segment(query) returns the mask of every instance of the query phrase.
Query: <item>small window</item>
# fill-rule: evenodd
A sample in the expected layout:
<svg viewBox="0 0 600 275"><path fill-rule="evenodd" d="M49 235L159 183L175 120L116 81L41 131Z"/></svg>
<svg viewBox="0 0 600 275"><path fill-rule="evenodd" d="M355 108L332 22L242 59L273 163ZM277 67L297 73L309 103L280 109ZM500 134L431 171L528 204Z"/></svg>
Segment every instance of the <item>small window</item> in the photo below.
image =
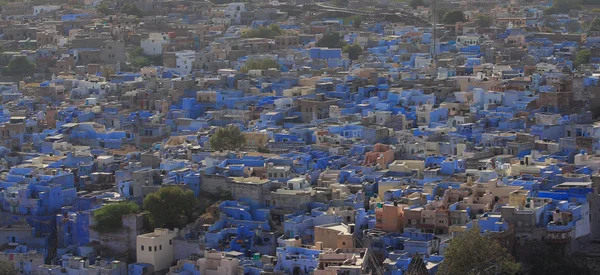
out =
<svg viewBox="0 0 600 275"><path fill-rule="evenodd" d="M344 242L342 242L342 245L346 245L346 243Z"/></svg>
<svg viewBox="0 0 600 275"><path fill-rule="evenodd" d="M150 251L151 253L152 249L152 245L151 247L150 245L148 251Z"/></svg>
<svg viewBox="0 0 600 275"><path fill-rule="evenodd" d="M162 250L162 245L159 245L159 250Z"/></svg>
<svg viewBox="0 0 600 275"><path fill-rule="evenodd" d="M172 245L172 240L169 240L169 244Z"/></svg>
<svg viewBox="0 0 600 275"><path fill-rule="evenodd" d="M141 245L141 251L144 251L144 247L145 246Z"/></svg>
<svg viewBox="0 0 600 275"><path fill-rule="evenodd" d="M157 248L157 246L154 246L154 250L157 251L158 251Z"/></svg>

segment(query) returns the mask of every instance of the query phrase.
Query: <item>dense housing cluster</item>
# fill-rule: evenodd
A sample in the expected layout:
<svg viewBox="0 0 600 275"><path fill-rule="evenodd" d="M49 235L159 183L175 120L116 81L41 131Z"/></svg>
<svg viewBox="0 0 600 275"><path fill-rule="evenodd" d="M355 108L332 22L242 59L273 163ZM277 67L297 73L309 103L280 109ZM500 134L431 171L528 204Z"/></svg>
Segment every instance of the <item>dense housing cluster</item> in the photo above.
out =
<svg viewBox="0 0 600 275"><path fill-rule="evenodd" d="M597 274L600 233L600 77L600 1L590 0L456 0L225 1L185 0L28 0L1 3L0 18L0 264L15 274L200 275L278 275L282 274L347 275L506 274Z"/></svg>

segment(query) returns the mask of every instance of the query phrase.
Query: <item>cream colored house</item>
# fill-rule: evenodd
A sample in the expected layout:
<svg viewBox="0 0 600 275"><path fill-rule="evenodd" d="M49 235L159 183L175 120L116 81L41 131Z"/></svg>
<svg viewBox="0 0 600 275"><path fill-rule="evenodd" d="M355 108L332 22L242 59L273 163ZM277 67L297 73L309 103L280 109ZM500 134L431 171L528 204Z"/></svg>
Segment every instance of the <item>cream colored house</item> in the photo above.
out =
<svg viewBox="0 0 600 275"><path fill-rule="evenodd" d="M174 259L173 240L176 237L178 230L173 231L163 228L156 228L153 232L137 236L137 262L152 264L155 271L167 270L172 264Z"/></svg>

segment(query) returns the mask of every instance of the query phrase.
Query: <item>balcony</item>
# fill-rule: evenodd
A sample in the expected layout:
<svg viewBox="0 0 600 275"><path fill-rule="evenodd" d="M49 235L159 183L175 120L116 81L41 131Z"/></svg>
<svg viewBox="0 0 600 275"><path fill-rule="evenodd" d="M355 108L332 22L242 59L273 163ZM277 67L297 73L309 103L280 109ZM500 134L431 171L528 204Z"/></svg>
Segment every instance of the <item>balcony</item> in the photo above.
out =
<svg viewBox="0 0 600 275"><path fill-rule="evenodd" d="M572 240L572 231L573 225L571 224L562 225L556 224L548 224L547 227L547 241L551 243L566 243Z"/></svg>

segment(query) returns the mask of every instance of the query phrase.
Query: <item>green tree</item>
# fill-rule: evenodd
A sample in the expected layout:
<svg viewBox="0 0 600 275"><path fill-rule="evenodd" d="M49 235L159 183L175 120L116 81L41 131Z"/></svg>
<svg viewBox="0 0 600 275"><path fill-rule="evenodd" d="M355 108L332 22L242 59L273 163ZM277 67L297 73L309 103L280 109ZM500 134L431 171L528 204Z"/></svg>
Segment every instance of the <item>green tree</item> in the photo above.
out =
<svg viewBox="0 0 600 275"><path fill-rule="evenodd" d="M154 56L147 55L143 53L143 49L141 47L137 47L130 52L129 52L128 56L128 60L131 65L136 68L140 68L152 65L159 66L163 65L162 64L162 55L152 55Z"/></svg>
<svg viewBox="0 0 600 275"><path fill-rule="evenodd" d="M135 4L131 3L126 3L122 6L121 11L121 12L129 15L133 15L137 17L143 17L144 15L143 13Z"/></svg>
<svg viewBox="0 0 600 275"><path fill-rule="evenodd" d="M580 31L581 29L581 23L580 25L579 21L573 20L566 23L565 27L569 33L576 33Z"/></svg>
<svg viewBox="0 0 600 275"><path fill-rule="evenodd" d="M529 274L532 275L544 275L548 274L559 275L568 275L572 274L583 275L587 275L592 274L586 266L580 265L570 256L564 256L560 247L555 249L545 249L535 254L537 256L531 259L532 265Z"/></svg>
<svg viewBox="0 0 600 275"><path fill-rule="evenodd" d="M253 59L246 61L245 66L241 68L240 72L246 73L250 70L267 70L271 68L275 68L279 70L280 66L275 60L269 59Z"/></svg>
<svg viewBox="0 0 600 275"><path fill-rule="evenodd" d="M558 14L564 14L568 13L572 10L577 10L581 9L582 0L554 0L553 2L553 6L549 8L548 8L543 12L547 15Z"/></svg>
<svg viewBox="0 0 600 275"><path fill-rule="evenodd" d="M411 8L415 9L420 6L426 6L425 2L423 1L425 0L410 0L409 4Z"/></svg>
<svg viewBox="0 0 600 275"><path fill-rule="evenodd" d="M104 206L97 210L93 212L93 217L96 222L94 226L95 230L101 233L110 232L115 232L122 228L122 216L133 213L137 213L139 209L138 205L133 202L120 202L122 203L109 204Z"/></svg>
<svg viewBox="0 0 600 275"><path fill-rule="evenodd" d="M349 18L352 23L352 26L355 28L360 28L361 25L364 20L363 16L357 15Z"/></svg>
<svg viewBox="0 0 600 275"><path fill-rule="evenodd" d="M487 28L491 26L492 25L492 21L489 15L485 14L479 14L476 18L477 23L479 27L483 28Z"/></svg>
<svg viewBox="0 0 600 275"><path fill-rule="evenodd" d="M7 67L3 70L3 74L9 76L19 76L32 75L35 71L35 66L33 63L29 62L27 58L24 56L17 56L10 61Z"/></svg>
<svg viewBox="0 0 600 275"><path fill-rule="evenodd" d="M0 275L10 275L19 274L18 270L16 269L12 263L4 261L0 261Z"/></svg>
<svg viewBox="0 0 600 275"><path fill-rule="evenodd" d="M276 37L285 34L285 32L278 26L280 25L273 24L268 27L260 26L259 28L250 30L246 32L242 35L244 38L267 38L272 39Z"/></svg>
<svg viewBox="0 0 600 275"><path fill-rule="evenodd" d="M588 64L590 61L591 55L591 51L588 49L582 49L577 52L575 61L574 62L576 66L579 66L583 64Z"/></svg>
<svg viewBox="0 0 600 275"><path fill-rule="evenodd" d="M185 226L194 220L194 210L198 203L193 191L177 186L168 186L160 188L157 192L149 194L145 197L143 202L144 208L148 212L151 225L155 228L169 228L169 229L186 227Z"/></svg>
<svg viewBox="0 0 600 275"><path fill-rule="evenodd" d="M101 3L101 4L97 6L96 10L101 14L107 16L105 15L109 15L113 14L112 9L109 8L106 3Z"/></svg>
<svg viewBox="0 0 600 275"><path fill-rule="evenodd" d="M455 24L458 22L464 22L467 20L466 19L463 12L459 10L452 10L445 13L442 19L442 22L445 24Z"/></svg>
<svg viewBox="0 0 600 275"><path fill-rule="evenodd" d="M600 18L595 18L591 23L589 27L588 31L600 31Z"/></svg>
<svg viewBox="0 0 600 275"><path fill-rule="evenodd" d="M232 151L240 148L244 145L246 141L245 137L241 131L238 126L232 125L227 125L229 126L218 128L216 131L209 139L210 145L213 150L230 150Z"/></svg>
<svg viewBox="0 0 600 275"><path fill-rule="evenodd" d="M496 241L486 236L481 235L478 230L472 229L462 235L451 240L449 246L445 249L444 259L437 274L442 275L460 274L462 275L491 274L516 274L520 269L520 264L516 262L510 254Z"/></svg>
<svg viewBox="0 0 600 275"><path fill-rule="evenodd" d="M347 45L343 47L343 52L348 54L350 60L354 60L358 59L359 55L361 54L363 50L361 46L357 44L350 44L352 45Z"/></svg>
<svg viewBox="0 0 600 275"><path fill-rule="evenodd" d="M320 39L316 42L316 46L318 47L337 48L342 48L344 47L346 43L343 39L343 35L333 32L332 33L328 33L326 34Z"/></svg>

